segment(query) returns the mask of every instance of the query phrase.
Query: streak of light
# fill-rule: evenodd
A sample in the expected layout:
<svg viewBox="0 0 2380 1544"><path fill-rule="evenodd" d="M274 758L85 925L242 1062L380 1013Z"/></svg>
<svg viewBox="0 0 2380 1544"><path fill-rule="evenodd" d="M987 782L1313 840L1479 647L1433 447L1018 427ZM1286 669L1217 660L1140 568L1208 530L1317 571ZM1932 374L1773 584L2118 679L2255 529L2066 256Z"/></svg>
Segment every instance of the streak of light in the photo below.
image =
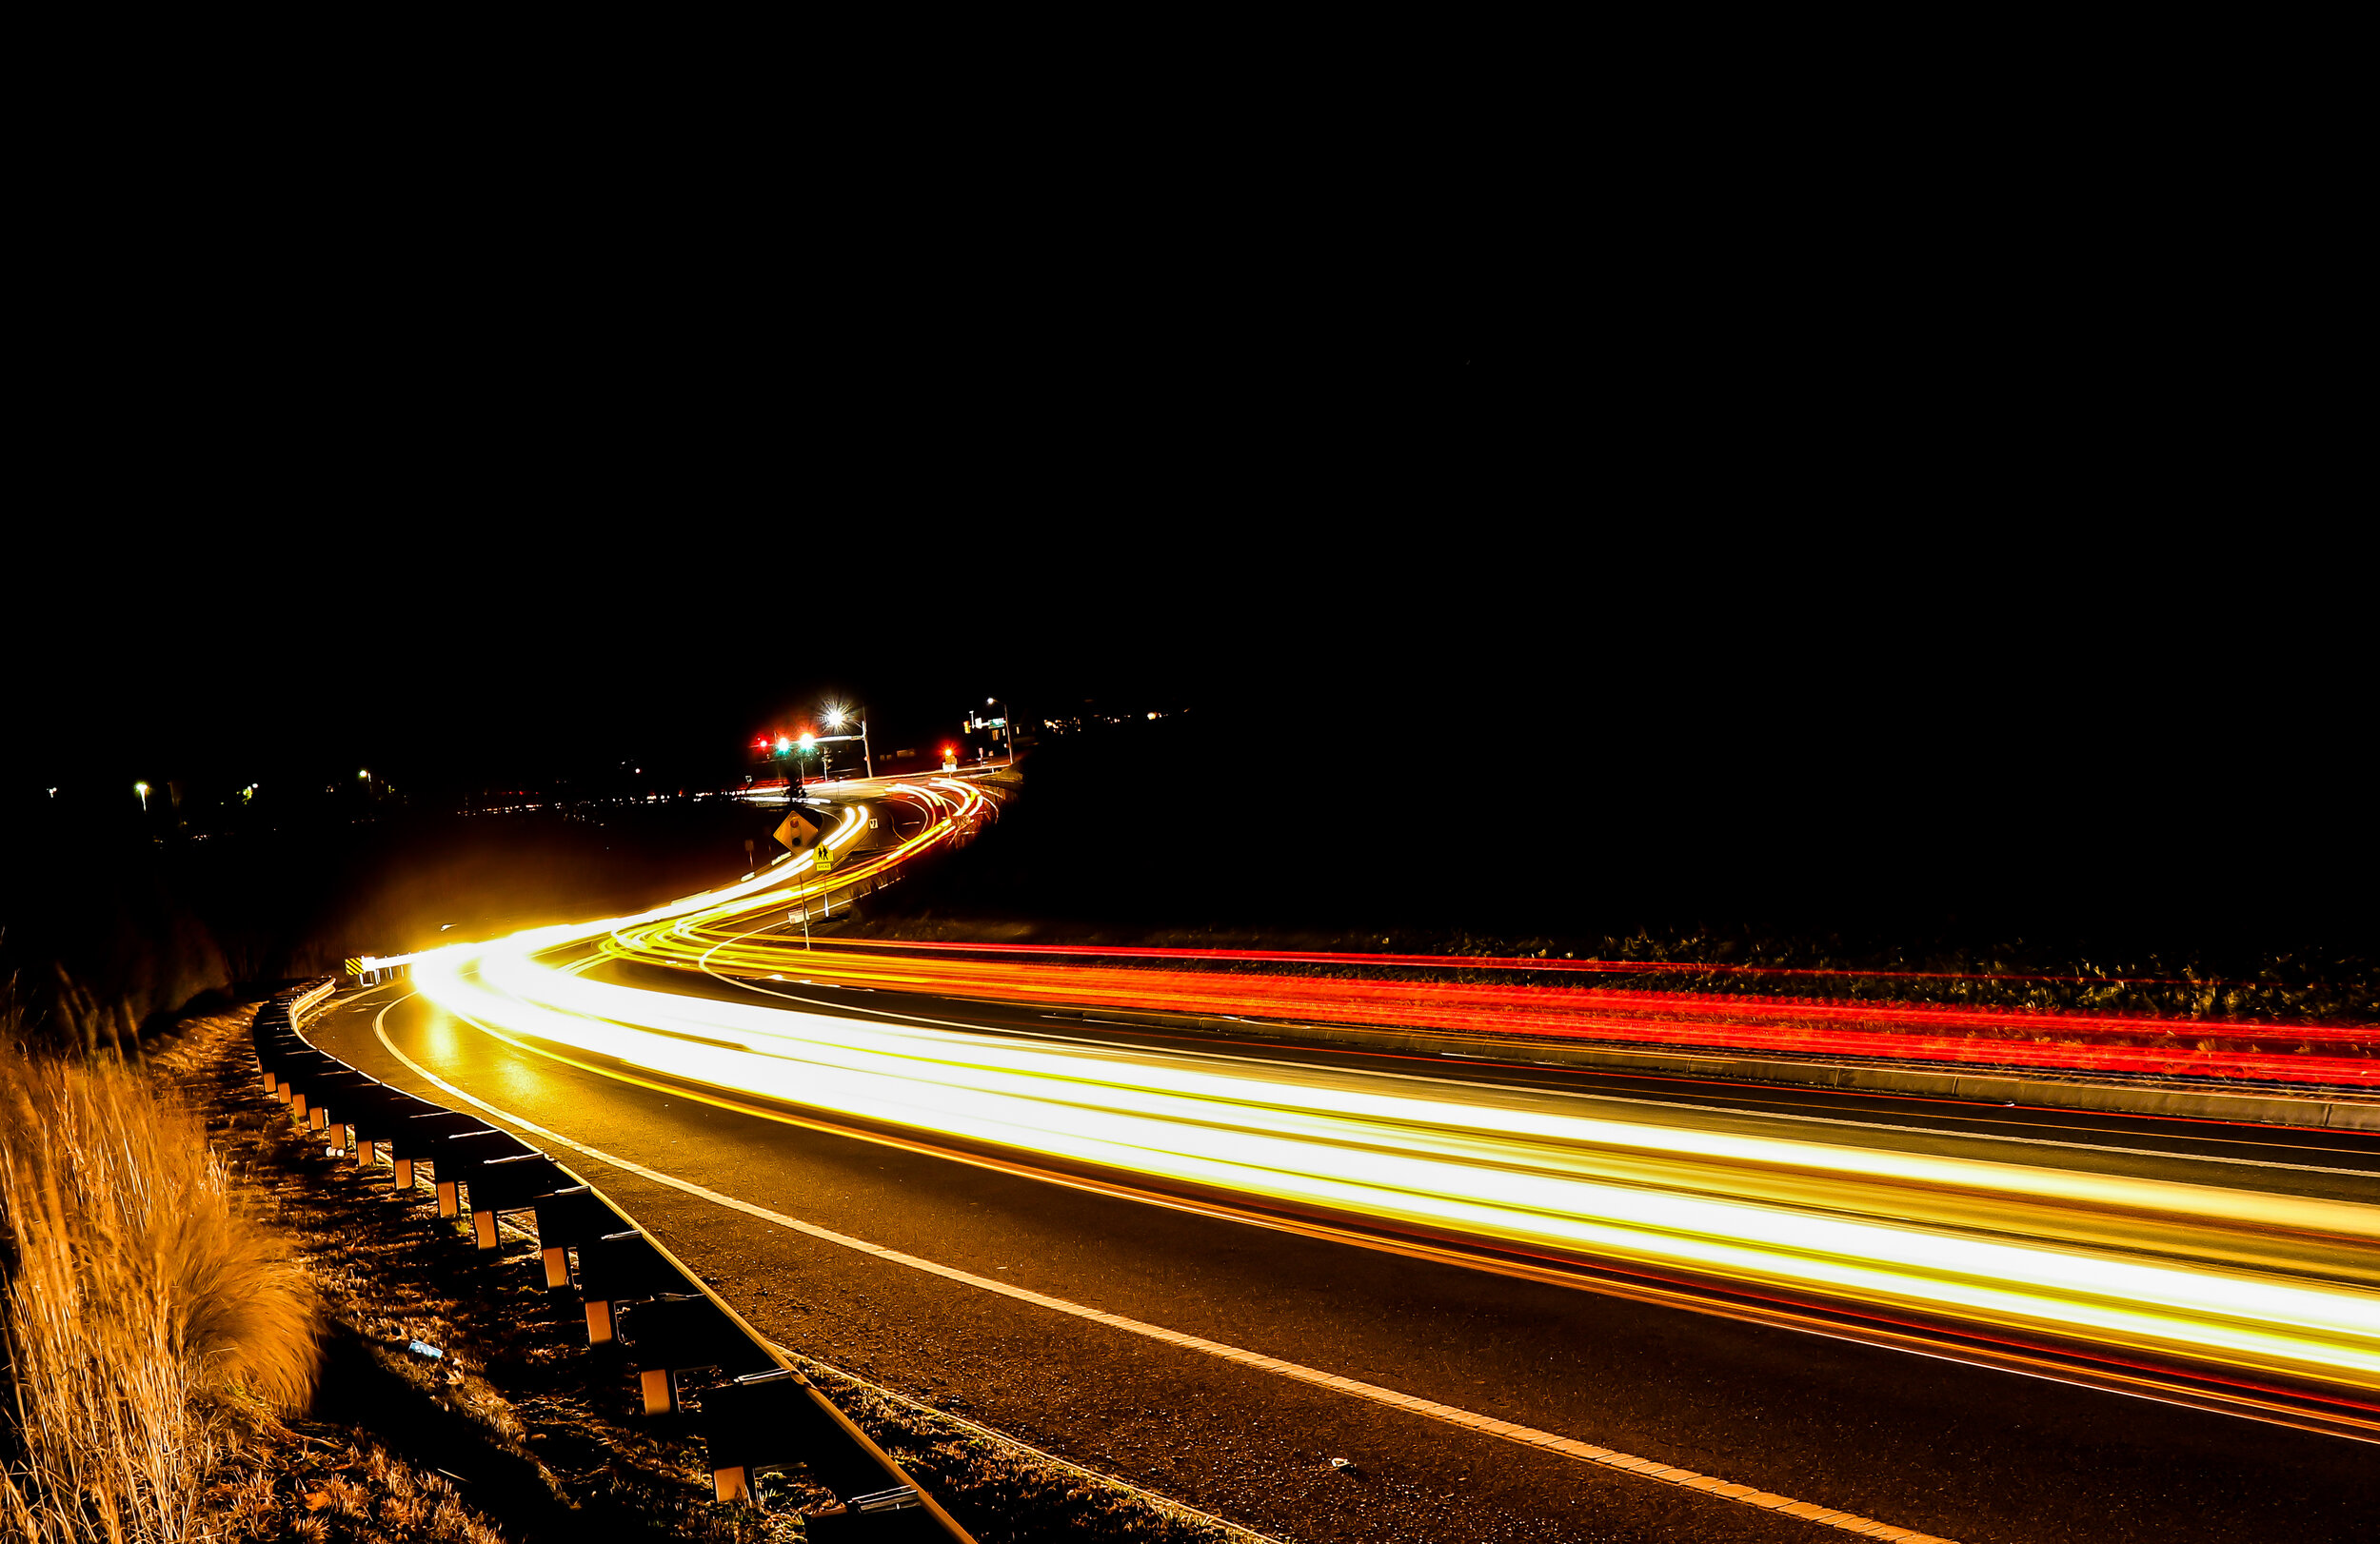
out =
<svg viewBox="0 0 2380 1544"><path fill-rule="evenodd" d="M386 957L365 957L361 962L366 971L423 965L443 956L467 956L485 950L527 956L579 944L605 937L658 927L657 937L668 937L697 916L741 917L785 901L853 888L858 881L872 881L907 861L966 834L984 815L991 802L974 786L953 780L937 780L927 784L891 783L884 792L924 803L935 817L920 834L877 856L822 878L815 873L815 854L806 854L780 867L765 868L734 883L675 900L632 915L524 930L494 940L448 944L437 949ZM866 833L866 807L851 805L820 845L843 854Z"/></svg>
<svg viewBox="0 0 2380 1544"><path fill-rule="evenodd" d="M418 959L416 986L456 1015L672 1079L1052 1163L1397 1231L1836 1308L1897 1323L1944 1323L2007 1341L2201 1376L2380 1414L2380 1208L2357 1202L1586 1116L1556 1095L1453 1084L1420 1090L1338 1069L1237 1064L1223 1058L884 1023L612 984L538 960L535 946L508 941ZM704 938L757 909L751 897L730 897L673 920L669 934ZM652 922L576 935L646 941Z"/></svg>
<svg viewBox="0 0 2380 1544"><path fill-rule="evenodd" d="M980 999L1155 1012L1449 1030L1467 1033L2174 1076L2244 1078L2282 1083L2380 1087L2380 1032L2370 1025L2224 1024L2122 1015L1568 986L1486 980L1389 980L1165 966L1112 966L982 954L973 944L962 954L873 941L802 953L802 969L820 980ZM783 970L792 943L741 929L742 913L724 908L664 929L623 929L607 947L641 962L753 976Z"/></svg>

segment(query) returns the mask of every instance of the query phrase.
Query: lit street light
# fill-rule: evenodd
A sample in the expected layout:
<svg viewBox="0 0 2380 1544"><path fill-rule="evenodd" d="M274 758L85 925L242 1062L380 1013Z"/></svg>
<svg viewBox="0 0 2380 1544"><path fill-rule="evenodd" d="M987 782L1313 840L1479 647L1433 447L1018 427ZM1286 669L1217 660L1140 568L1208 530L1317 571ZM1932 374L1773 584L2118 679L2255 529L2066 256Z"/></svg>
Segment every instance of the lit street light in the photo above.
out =
<svg viewBox="0 0 2380 1544"><path fill-rule="evenodd" d="M873 778L872 749L867 723L863 716L857 720L858 737L863 745L863 776ZM849 709L837 705L828 707L823 719L829 728L841 729L854 721ZM849 735L839 735L831 738L846 741L856 737Z"/></svg>
<svg viewBox="0 0 2380 1544"><path fill-rule="evenodd" d="M145 813L148 807L147 801L151 786L145 782L137 782L134 786Z"/></svg>
<svg viewBox="0 0 2380 1544"><path fill-rule="evenodd" d="M1002 733L1006 742L1009 765L1014 765L1016 726L1013 713L1004 700L986 696L986 705L998 704L1002 712Z"/></svg>
<svg viewBox="0 0 2380 1544"><path fill-rule="evenodd" d="M851 708L830 703L822 710L822 722L830 729L842 729L855 724L858 732L805 736L803 743L816 748L821 757L822 776L828 775L830 771L826 760L829 753L824 748L828 742L843 742L856 740L862 742L865 776L873 778L872 746L870 742L868 725L863 716L856 716Z"/></svg>

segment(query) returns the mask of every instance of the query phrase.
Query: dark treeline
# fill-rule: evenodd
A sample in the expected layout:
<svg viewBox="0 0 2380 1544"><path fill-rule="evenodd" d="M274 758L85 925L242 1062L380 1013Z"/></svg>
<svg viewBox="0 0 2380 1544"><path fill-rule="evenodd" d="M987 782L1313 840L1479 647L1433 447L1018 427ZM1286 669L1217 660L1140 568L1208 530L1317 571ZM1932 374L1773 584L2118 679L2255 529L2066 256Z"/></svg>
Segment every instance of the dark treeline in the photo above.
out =
<svg viewBox="0 0 2380 1544"><path fill-rule="evenodd" d="M1637 720L1558 730L1532 721L1525 742L1398 743L1345 757L1307 758L1221 736L1192 717L1049 742L1028 760L1025 792L975 847L900 897L902 911L1172 928L1414 931L1571 940L1709 935L1809 944L1837 958L1992 958L2045 963L2126 957L2234 972L2281 956L2369 954L2380 940L2380 908L2366 879L2372 825L2347 790L2304 781L2278 805L2268 783L2193 761L1993 755L1915 736L1835 744L1772 725L1726 734L1669 732Z"/></svg>
<svg viewBox="0 0 2380 1544"><path fill-rule="evenodd" d="M460 938L648 904L742 873L744 839L766 843L769 815L717 799L648 804L592 803L517 814L475 816L335 801L280 823L259 820L199 836L164 820L58 809L46 800L9 811L6 865L0 876L0 977L29 1035L47 1040L123 1044L159 1016L268 981L336 971L347 955L402 952L436 942L445 928Z"/></svg>

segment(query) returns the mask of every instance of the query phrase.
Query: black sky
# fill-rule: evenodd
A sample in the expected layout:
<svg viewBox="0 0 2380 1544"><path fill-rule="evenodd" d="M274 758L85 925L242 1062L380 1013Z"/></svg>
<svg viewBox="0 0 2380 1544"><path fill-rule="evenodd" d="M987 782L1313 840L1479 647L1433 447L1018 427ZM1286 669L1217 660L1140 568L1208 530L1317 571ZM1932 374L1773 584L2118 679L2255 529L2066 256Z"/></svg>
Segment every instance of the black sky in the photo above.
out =
<svg viewBox="0 0 2380 1544"><path fill-rule="evenodd" d="M1093 252L907 243L773 266L746 247L586 247L518 230L486 247L308 252L267 268L220 257L89 285L47 350L8 549L9 805L57 782L313 778L366 764L416 788L482 786L652 758L696 769L826 693L865 701L883 726L937 725L993 693L1030 718L1086 698L1192 706L1214 727L1218 764L1318 768L1376 824L1445 772L1573 791L1570 841L1606 822L1737 832L1778 852L1938 850L1942 862L1992 861L1987 832L2027 832L2027 852L2164 872L2230 865L2251 886L2305 888L2371 851L2370 601L2333 530L2336 414L2180 337L2159 319L1913 258L1904 273L1704 245L1561 265L1554 251L1265 258L1262 243L1106 244Z"/></svg>

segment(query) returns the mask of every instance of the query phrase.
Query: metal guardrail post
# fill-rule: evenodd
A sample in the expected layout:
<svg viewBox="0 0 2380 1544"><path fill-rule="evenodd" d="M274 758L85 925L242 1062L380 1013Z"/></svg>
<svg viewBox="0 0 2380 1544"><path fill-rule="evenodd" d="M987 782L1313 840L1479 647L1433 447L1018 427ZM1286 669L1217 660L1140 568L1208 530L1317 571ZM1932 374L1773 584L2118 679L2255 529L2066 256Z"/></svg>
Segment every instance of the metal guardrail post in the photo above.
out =
<svg viewBox="0 0 2380 1544"><path fill-rule="evenodd" d="M774 1347L667 1251L575 1174L511 1136L374 1079L307 1042L299 1027L304 1010L330 995L335 983L326 980L303 991L279 994L257 1014L251 1029L266 1089L320 1130L334 1112L354 1128L359 1162L388 1147L399 1190L411 1189L413 1164L426 1158L435 1167L442 1217L457 1217L467 1192L478 1248L494 1248L499 1212L532 1212L548 1289L569 1286L574 1252L591 1345L618 1341L635 1368L648 1415L684 1411L691 1395L711 1447L714 1491L719 1498L765 1503L768 1465L802 1463L840 1498L804 1518L811 1538L926 1539L974 1544L964 1530ZM720 1375L717 1383L689 1382L704 1372Z"/></svg>

